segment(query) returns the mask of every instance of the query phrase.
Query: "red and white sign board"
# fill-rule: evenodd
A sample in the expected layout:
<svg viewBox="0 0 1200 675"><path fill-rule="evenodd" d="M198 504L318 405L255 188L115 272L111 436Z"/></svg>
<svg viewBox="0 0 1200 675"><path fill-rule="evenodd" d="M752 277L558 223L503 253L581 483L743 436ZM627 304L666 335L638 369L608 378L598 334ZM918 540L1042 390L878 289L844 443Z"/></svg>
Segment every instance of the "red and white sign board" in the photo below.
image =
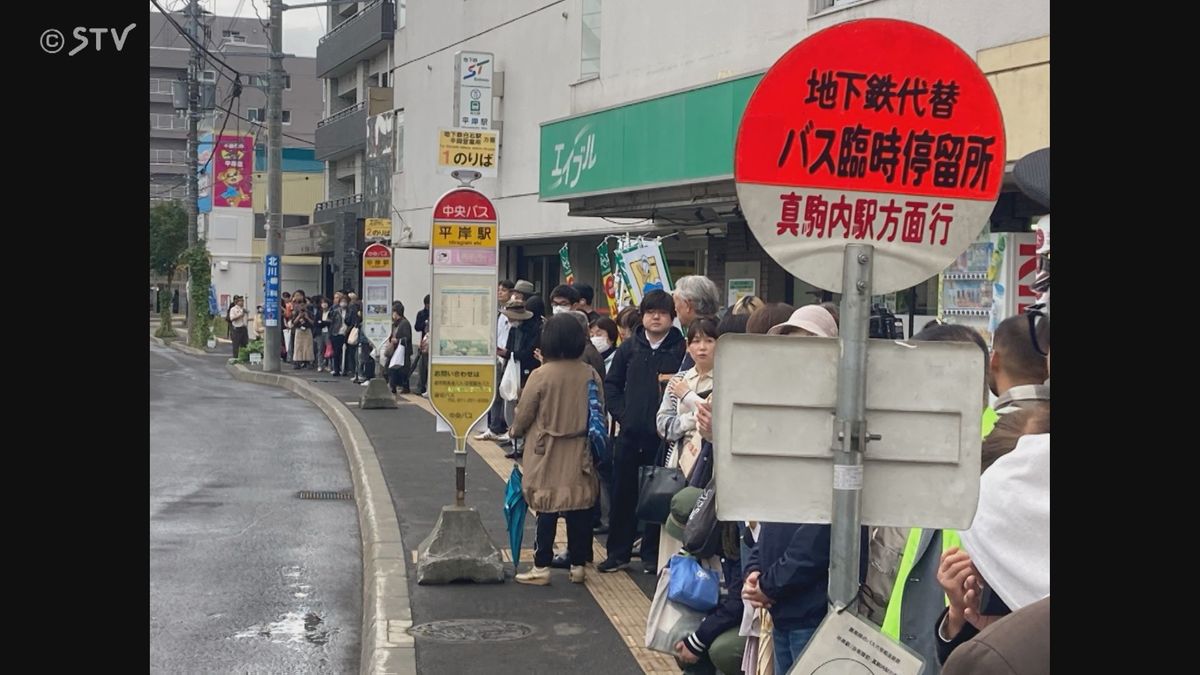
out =
<svg viewBox="0 0 1200 675"><path fill-rule="evenodd" d="M471 188L460 188L451 191L442 196L434 207L431 235L431 253L435 267L493 267L497 266L498 240L495 207L485 195Z"/></svg>
<svg viewBox="0 0 1200 675"><path fill-rule="evenodd" d="M990 215L1000 191L1006 155L1003 123L998 102L985 76L968 54L942 35L920 25L889 19L867 19L843 23L820 31L791 48L766 73L749 100L737 136L734 171L740 205L755 236L773 258L790 273L822 289L841 293L843 250L848 243L872 244L875 248L872 293L881 294L909 288L939 273L976 239Z"/></svg>
<svg viewBox="0 0 1200 675"><path fill-rule="evenodd" d="M391 330L392 276L392 250L388 245L373 243L364 248L362 263L363 284L362 289L363 313L363 329L367 337L373 345L377 345L389 337Z"/></svg>
<svg viewBox="0 0 1200 675"><path fill-rule="evenodd" d="M432 269L429 333L429 393L432 406L452 429L459 451L465 452L465 440L471 427L485 416L495 397L497 365L497 338L498 228L496 208L486 196L473 188L459 187L444 194L434 206L430 242Z"/></svg>
<svg viewBox="0 0 1200 675"><path fill-rule="evenodd" d="M374 243L369 245L364 249L363 260L363 277L390 277L392 272L391 265L392 252L390 248L382 244Z"/></svg>

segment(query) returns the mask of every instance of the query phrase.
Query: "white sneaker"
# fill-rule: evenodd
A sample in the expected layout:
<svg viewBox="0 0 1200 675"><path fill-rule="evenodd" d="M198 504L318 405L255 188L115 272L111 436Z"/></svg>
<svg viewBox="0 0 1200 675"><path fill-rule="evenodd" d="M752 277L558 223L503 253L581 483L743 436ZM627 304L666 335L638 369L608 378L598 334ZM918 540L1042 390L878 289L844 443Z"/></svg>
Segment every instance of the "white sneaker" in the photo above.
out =
<svg viewBox="0 0 1200 675"><path fill-rule="evenodd" d="M506 443L512 440L507 432L493 438L498 443Z"/></svg>
<svg viewBox="0 0 1200 675"><path fill-rule="evenodd" d="M485 430L475 435L474 439L478 441L485 441L496 440L497 436L490 431L490 429L485 429Z"/></svg>
<svg viewBox="0 0 1200 675"><path fill-rule="evenodd" d="M534 566L529 571L515 575L514 580L518 583L530 585L550 585L551 571L550 567L541 568Z"/></svg>

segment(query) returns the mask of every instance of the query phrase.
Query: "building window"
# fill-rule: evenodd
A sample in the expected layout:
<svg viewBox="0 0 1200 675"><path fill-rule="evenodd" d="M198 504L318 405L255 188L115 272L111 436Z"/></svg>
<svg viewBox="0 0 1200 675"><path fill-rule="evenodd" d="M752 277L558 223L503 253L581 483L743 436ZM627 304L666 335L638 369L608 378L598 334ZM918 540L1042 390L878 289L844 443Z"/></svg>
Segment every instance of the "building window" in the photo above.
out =
<svg viewBox="0 0 1200 675"><path fill-rule="evenodd" d="M263 89L264 93L269 87L269 73L259 73L251 76L251 85ZM284 90L287 91L292 89L290 74L285 73L283 76Z"/></svg>
<svg viewBox="0 0 1200 675"><path fill-rule="evenodd" d="M404 28L406 24L406 0L398 0L397 5L397 14L396 18L397 24L397 28L400 29Z"/></svg>
<svg viewBox="0 0 1200 675"><path fill-rule="evenodd" d="M186 129L186 121L171 114L162 114L150 113L150 124L153 129L166 130Z"/></svg>
<svg viewBox="0 0 1200 675"><path fill-rule="evenodd" d="M839 8L870 1L868 0L810 0L810 14L814 15L832 8Z"/></svg>
<svg viewBox="0 0 1200 675"><path fill-rule="evenodd" d="M599 76L600 72L601 40L601 0L583 0L582 6L581 35L581 77Z"/></svg>
<svg viewBox="0 0 1200 675"><path fill-rule="evenodd" d="M187 163L187 155L185 151L181 151L166 149L150 149L150 162L154 164L177 164L181 165Z"/></svg>
<svg viewBox="0 0 1200 675"><path fill-rule="evenodd" d="M161 78L150 78L149 84L150 94L162 94L171 95L173 92L173 85L176 80Z"/></svg>
<svg viewBox="0 0 1200 675"><path fill-rule="evenodd" d="M267 109L262 107L257 108L249 108L247 114L247 119L252 122L263 124L267 124L268 118ZM282 110L282 124L286 125L290 125L292 120L290 110Z"/></svg>
<svg viewBox="0 0 1200 675"><path fill-rule="evenodd" d="M282 214L281 219L281 224L284 229L288 228L304 226L310 224L310 217L306 215L292 215ZM267 214L263 213L256 213L254 216L254 237L257 239L266 239L266 234Z"/></svg>

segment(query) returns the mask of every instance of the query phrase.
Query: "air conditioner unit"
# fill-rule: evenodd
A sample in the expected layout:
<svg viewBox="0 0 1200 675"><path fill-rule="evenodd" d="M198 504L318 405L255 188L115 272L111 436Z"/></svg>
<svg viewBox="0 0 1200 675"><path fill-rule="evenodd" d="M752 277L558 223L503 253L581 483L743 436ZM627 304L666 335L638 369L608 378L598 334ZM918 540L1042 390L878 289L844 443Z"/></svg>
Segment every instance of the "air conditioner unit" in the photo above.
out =
<svg viewBox="0 0 1200 675"><path fill-rule="evenodd" d="M218 264L219 270L223 271L227 271L229 268L229 262L226 260L221 260Z"/></svg>

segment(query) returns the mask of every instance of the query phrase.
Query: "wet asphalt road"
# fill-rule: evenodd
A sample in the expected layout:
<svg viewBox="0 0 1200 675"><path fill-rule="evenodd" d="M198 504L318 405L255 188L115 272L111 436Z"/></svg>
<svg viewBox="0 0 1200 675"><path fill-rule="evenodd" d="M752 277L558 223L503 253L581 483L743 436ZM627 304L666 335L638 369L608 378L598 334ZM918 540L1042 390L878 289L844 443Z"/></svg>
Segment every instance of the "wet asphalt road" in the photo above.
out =
<svg viewBox="0 0 1200 675"><path fill-rule="evenodd" d="M283 390L233 381L224 370L225 356L195 357L150 344L150 672L154 673L213 672L358 672L362 600L360 540L354 501L312 501L297 498L300 490L350 491L351 481L343 449L333 427L317 408Z"/></svg>

